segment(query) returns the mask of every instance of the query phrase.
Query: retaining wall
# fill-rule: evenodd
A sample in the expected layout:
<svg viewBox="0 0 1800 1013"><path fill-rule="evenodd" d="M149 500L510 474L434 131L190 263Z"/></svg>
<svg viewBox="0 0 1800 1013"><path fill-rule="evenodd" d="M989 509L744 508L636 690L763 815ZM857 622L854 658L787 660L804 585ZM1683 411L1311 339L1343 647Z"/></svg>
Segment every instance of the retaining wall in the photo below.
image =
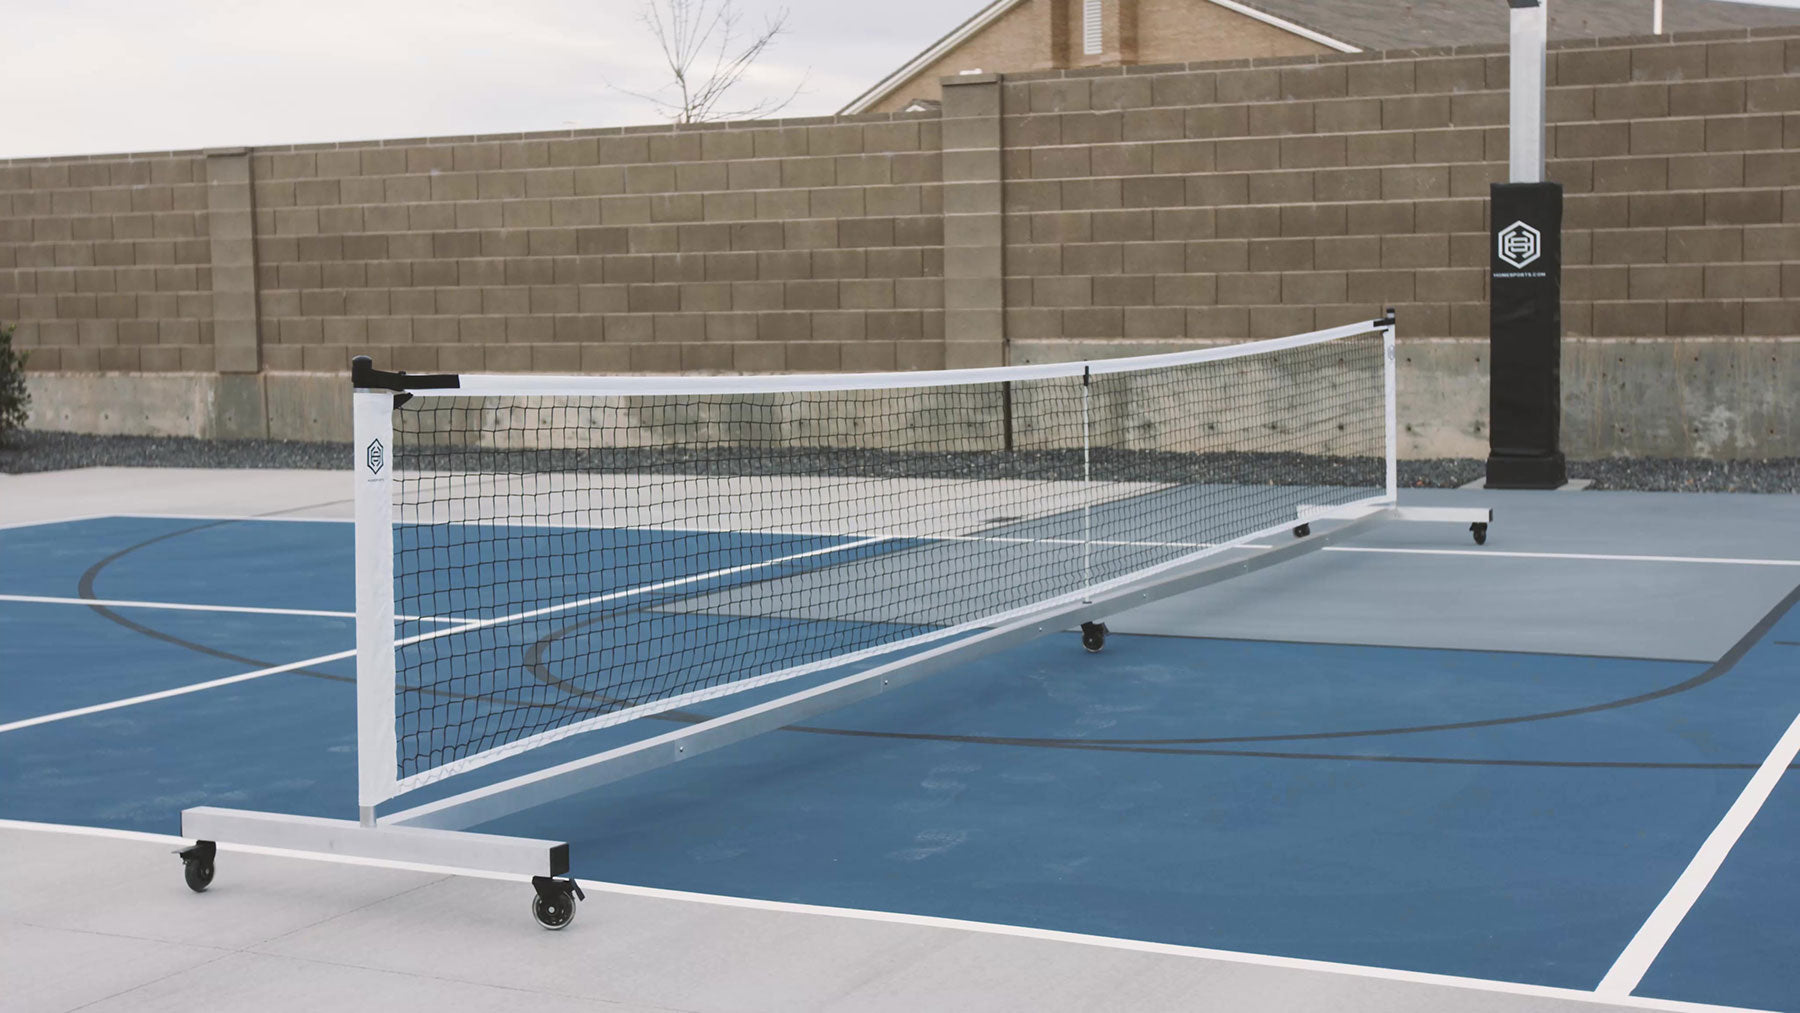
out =
<svg viewBox="0 0 1800 1013"><path fill-rule="evenodd" d="M341 376L352 353L412 371L746 372L933 368L1121 354L1285 334L1399 309L1404 452L1424 456L1485 453L1486 188L1505 173L1506 57L1492 47L947 78L942 112L0 162L0 312L30 355L36 426L237 436L342 437ZM1565 447L1571 455L1800 455L1792 398L1800 380L1800 28L1559 45L1551 56L1549 176L1565 185Z"/></svg>

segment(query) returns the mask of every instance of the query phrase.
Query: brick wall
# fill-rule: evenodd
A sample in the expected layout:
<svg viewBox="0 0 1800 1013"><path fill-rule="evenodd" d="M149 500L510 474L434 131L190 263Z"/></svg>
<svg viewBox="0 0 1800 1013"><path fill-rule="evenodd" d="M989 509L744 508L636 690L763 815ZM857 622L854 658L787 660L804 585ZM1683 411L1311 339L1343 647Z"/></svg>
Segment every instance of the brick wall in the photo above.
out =
<svg viewBox="0 0 1800 1013"><path fill-rule="evenodd" d="M336 419L337 406L278 396L271 377L340 372L353 352L408 370L578 371L765 371L902 369L1117 354L1283 334L1400 309L1403 402L1412 453L1479 453L1484 443L1486 188L1505 172L1506 59L1499 49L1463 49L947 78L944 112L762 122L0 162L0 320L14 321L40 385L97 371L236 376L233 417ZM1551 59L1549 173L1566 187L1565 426L1572 453L1800 453L1792 396L1800 375L1800 29L1557 45ZM76 404L84 388L74 378L39 403ZM57 426L84 427L81 410L56 410Z"/></svg>
<svg viewBox="0 0 1800 1013"><path fill-rule="evenodd" d="M214 369L206 179L200 154L175 152L83 159L0 162L0 322L17 322L16 344L30 353L29 369L45 371L210 371Z"/></svg>
<svg viewBox="0 0 1800 1013"><path fill-rule="evenodd" d="M1346 59L1256 67L1160 68L1008 76L1003 89L1007 337L1053 355L1056 341L1129 340L1182 341L1275 336L1367 317L1371 307L1396 305L1407 338L1485 338L1488 184L1504 179L1507 142L1504 52L1480 50L1380 60ZM1779 337L1800 334L1800 41L1740 36L1729 40L1560 50L1553 54L1548 175L1565 186L1565 328L1570 337Z"/></svg>

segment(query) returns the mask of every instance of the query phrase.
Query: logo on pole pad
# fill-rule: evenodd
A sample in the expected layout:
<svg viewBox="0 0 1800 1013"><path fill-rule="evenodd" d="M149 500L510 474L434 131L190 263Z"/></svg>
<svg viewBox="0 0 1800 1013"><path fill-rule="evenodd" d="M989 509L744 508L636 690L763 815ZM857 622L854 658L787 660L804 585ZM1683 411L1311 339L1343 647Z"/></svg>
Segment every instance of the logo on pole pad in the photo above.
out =
<svg viewBox="0 0 1800 1013"><path fill-rule="evenodd" d="M1525 267L1538 259L1541 253L1541 237L1538 230L1521 221L1516 221L1498 233L1497 244L1497 255L1500 260L1516 269Z"/></svg>
<svg viewBox="0 0 1800 1013"><path fill-rule="evenodd" d="M370 440L365 452L366 466L372 475L379 474L385 462L385 453L383 445L379 439Z"/></svg>

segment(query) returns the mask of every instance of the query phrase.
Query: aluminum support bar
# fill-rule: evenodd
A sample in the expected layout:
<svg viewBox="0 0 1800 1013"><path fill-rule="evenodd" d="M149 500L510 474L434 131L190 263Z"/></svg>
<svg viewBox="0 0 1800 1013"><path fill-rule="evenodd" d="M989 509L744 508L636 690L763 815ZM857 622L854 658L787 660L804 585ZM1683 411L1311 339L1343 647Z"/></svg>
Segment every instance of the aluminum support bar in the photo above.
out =
<svg viewBox="0 0 1800 1013"><path fill-rule="evenodd" d="M569 852L567 843L464 832L419 829L386 824L370 827L355 821L199 806L182 812L182 835L194 840L282 849L298 852L365 858L502 873L552 877L568 874Z"/></svg>

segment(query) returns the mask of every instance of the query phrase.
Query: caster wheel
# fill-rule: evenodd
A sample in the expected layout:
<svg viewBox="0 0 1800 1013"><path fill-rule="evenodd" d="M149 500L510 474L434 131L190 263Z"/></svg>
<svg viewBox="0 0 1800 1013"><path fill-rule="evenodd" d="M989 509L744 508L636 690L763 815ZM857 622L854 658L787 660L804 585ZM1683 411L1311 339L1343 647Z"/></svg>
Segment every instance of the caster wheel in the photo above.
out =
<svg viewBox="0 0 1800 1013"><path fill-rule="evenodd" d="M1304 523L1297 526L1293 529L1293 535L1297 538L1304 538L1310 534L1310 525Z"/></svg>
<svg viewBox="0 0 1800 1013"><path fill-rule="evenodd" d="M176 852L183 862L185 884L195 892L203 892L210 886L215 874L216 843L211 841L199 841L194 846Z"/></svg>
<svg viewBox="0 0 1800 1013"><path fill-rule="evenodd" d="M203 892L208 889L215 875L215 867L213 862L195 858L184 860L184 878L187 886L195 892Z"/></svg>
<svg viewBox="0 0 1800 1013"><path fill-rule="evenodd" d="M579 885L574 879L560 880L550 877L533 877L532 881L535 894L532 903L532 914L535 921L542 927L549 930L559 930L567 926L574 918L578 899L586 899Z"/></svg>
<svg viewBox="0 0 1800 1013"><path fill-rule="evenodd" d="M1103 649L1108 631L1104 623L1082 623L1082 644L1089 653L1097 653Z"/></svg>
<svg viewBox="0 0 1800 1013"><path fill-rule="evenodd" d="M568 893L557 897L535 896L532 901L532 915L539 925L548 930L560 930L572 922L576 909L576 902L573 896Z"/></svg>
<svg viewBox="0 0 1800 1013"><path fill-rule="evenodd" d="M1487 539L1488 523L1476 522L1471 525L1470 530L1475 544L1480 545L1484 545Z"/></svg>

